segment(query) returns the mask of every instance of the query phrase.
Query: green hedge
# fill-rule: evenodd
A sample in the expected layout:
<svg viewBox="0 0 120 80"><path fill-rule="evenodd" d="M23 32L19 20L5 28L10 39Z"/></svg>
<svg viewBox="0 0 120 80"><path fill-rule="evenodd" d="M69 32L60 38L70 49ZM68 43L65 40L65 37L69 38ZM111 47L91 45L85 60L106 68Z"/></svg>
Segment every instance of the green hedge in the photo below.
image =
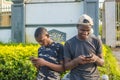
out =
<svg viewBox="0 0 120 80"><path fill-rule="evenodd" d="M107 74L109 76L109 80L120 80L120 67L117 60L113 54L112 51L108 46L104 45L103 47L103 51L104 55L105 65L102 67L97 68L99 69L101 75Z"/></svg>
<svg viewBox="0 0 120 80"><path fill-rule="evenodd" d="M1 44L0 47L0 80L35 80L36 70L31 63L29 59L30 56L36 56L37 54L37 48L40 46L36 45L31 45L15 44Z"/></svg>
<svg viewBox="0 0 120 80"><path fill-rule="evenodd" d="M34 44L4 44L0 43L0 80L35 80L36 74L36 70L34 66L32 64L29 59L30 56L37 56L37 50L39 46L40 45ZM113 55L109 47L108 47L104 45L103 48L105 61L105 65L103 67L99 67L99 70L101 75L105 74L109 75L110 79L111 80L120 80L120 74L119 70L120 71L118 66L117 61ZM64 72L63 76L65 74Z"/></svg>

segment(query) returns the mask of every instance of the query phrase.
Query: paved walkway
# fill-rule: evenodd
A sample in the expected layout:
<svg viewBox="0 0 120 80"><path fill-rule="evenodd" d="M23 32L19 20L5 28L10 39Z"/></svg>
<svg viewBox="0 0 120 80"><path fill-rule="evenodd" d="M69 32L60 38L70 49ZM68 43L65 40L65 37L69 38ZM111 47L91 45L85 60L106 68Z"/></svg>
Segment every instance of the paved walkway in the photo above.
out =
<svg viewBox="0 0 120 80"><path fill-rule="evenodd" d="M120 47L118 48L114 48L112 49L113 53L119 62L119 66L120 64Z"/></svg>

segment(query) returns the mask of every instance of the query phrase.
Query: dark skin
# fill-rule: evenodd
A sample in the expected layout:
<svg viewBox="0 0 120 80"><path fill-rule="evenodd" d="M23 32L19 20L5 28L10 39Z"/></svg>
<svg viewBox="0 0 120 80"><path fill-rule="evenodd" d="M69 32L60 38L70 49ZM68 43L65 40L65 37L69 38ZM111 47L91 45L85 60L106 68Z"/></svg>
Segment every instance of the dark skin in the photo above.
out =
<svg viewBox="0 0 120 80"><path fill-rule="evenodd" d="M102 55L103 54L95 55L94 53L90 53L92 54L92 57L88 58L85 57L87 56L81 55L76 58L75 58L72 60L68 58L63 59L65 60L65 68L66 70L70 70L78 66L78 65L82 65L88 63L95 63L99 66L103 66L104 62ZM79 39L84 40L85 40L89 37L91 29L91 26L85 25L79 25L77 26L78 34L76 37Z"/></svg>
<svg viewBox="0 0 120 80"><path fill-rule="evenodd" d="M38 58L32 57L31 58L30 57L31 61L33 64L37 69L42 66L46 66L52 69L52 70L59 71L59 72L64 71L63 65L63 61L60 62L60 64L55 64L47 61L42 58ZM38 43L42 46L46 46L51 44L53 42L50 38L47 32L45 33L46 34L40 35L36 38L35 38Z"/></svg>

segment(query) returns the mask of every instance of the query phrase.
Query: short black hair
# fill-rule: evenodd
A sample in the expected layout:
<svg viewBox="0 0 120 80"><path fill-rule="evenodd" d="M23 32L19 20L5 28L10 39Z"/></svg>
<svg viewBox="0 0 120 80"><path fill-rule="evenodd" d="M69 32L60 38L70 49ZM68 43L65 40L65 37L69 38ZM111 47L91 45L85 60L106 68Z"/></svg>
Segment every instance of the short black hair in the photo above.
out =
<svg viewBox="0 0 120 80"><path fill-rule="evenodd" d="M34 37L36 38L40 35L42 35L46 33L47 31L47 29L43 27L39 27L35 30Z"/></svg>

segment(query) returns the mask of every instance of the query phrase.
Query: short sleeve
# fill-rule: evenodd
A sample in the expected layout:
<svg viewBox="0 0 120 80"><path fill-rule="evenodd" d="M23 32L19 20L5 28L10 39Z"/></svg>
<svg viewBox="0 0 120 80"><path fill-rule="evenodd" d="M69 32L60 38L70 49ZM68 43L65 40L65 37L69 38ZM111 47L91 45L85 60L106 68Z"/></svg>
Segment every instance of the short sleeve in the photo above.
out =
<svg viewBox="0 0 120 80"><path fill-rule="evenodd" d="M96 44L96 52L97 54L101 54L102 52L102 41L99 39L97 39Z"/></svg>
<svg viewBox="0 0 120 80"><path fill-rule="evenodd" d="M64 46L64 58L67 58L72 59L72 54L71 56L72 52L71 54L71 48L69 43L67 41Z"/></svg>
<svg viewBox="0 0 120 80"><path fill-rule="evenodd" d="M63 54L64 50L63 49L63 45L59 43L58 42L57 47L58 59L60 61L61 61L65 58L63 58Z"/></svg>

